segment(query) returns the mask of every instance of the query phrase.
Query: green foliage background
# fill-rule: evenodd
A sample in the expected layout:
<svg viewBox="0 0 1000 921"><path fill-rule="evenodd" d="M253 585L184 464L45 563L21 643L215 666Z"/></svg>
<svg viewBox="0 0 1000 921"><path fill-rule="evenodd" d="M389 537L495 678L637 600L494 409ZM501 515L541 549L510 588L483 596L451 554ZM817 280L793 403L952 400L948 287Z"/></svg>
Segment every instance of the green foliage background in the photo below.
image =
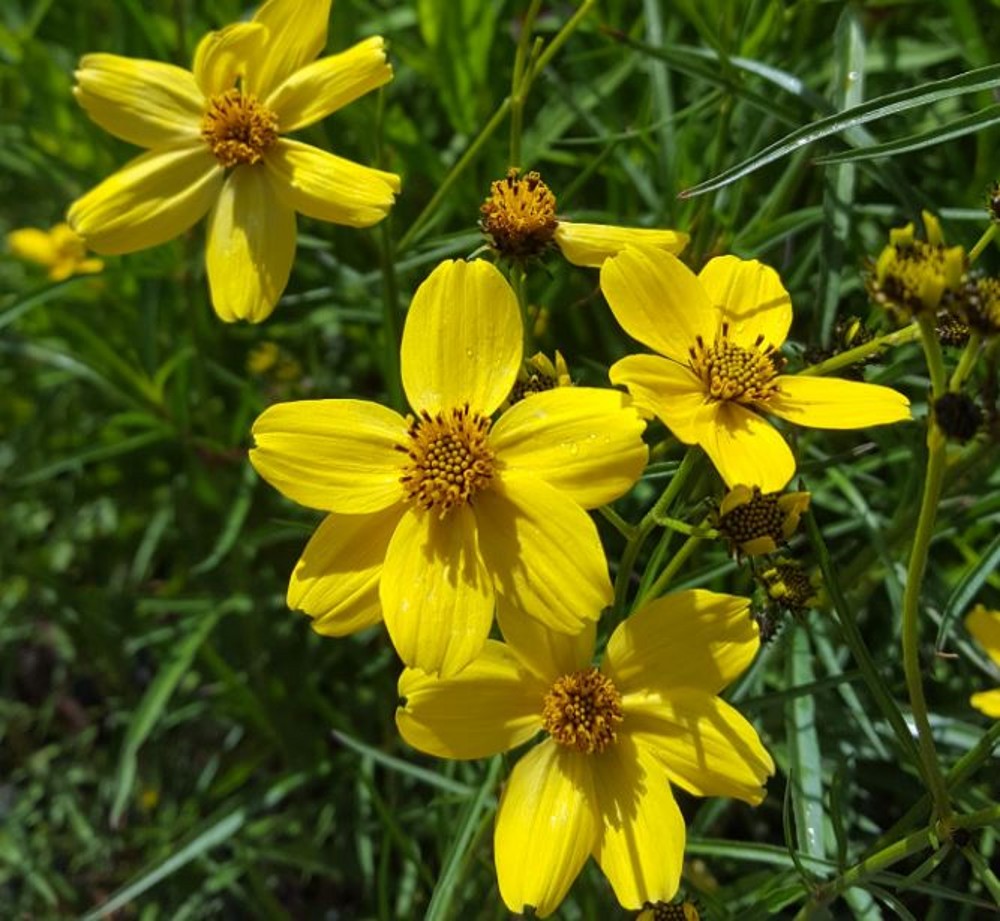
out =
<svg viewBox="0 0 1000 921"><path fill-rule="evenodd" d="M287 577L317 519L257 481L245 458L250 423L272 401L309 397L398 398L382 322L385 268L391 265L403 305L435 262L476 250L478 205L509 164L504 121L414 231L414 223L507 94L525 0L337 0L327 48L335 52L372 33L388 37L397 76L388 87L305 132L318 146L401 173L405 191L385 225L363 233L301 219L299 252L288 293L262 327L221 325L207 303L200 228L162 248L108 261L105 273L51 286L35 268L0 257L0 918L59 918L86 915L109 898L121 918L503 918L490 851L491 810L502 765L436 763L405 749L392 723L398 662L380 630L341 640L321 639L283 603ZM836 316L870 314L860 271L894 227L930 208L942 214L948 240L971 245L984 229L983 190L998 173L996 126L886 159L818 167L817 155L928 132L994 104L989 91L940 99L803 149L713 193L682 200L676 196L800 126L851 104L993 63L1000 38L999 4L969 0L867 3L761 0L601 0L533 87L525 109L522 163L542 171L564 214L579 220L691 230L693 264L722 251L760 258L781 271L797 309L791 354L829 341ZM780 764L764 806L683 799L690 832L688 888L709 918L794 917L815 887L875 850L880 836L926 825L925 790L872 703L829 611L817 611L785 630L732 692ZM8 0L0 10L0 231L59 222L68 203L134 153L90 123L71 97L73 67L82 53L101 50L186 64L200 35L251 12L236 0ZM800 471L850 604L895 699L906 700L897 646L901 584L922 481L923 427L918 425L799 439ZM953 458L923 598L925 680L945 766L976 749L981 767L956 788L958 806L970 812L999 797L997 762L980 743L987 722L968 706L968 694L998 679L959 621L974 599L998 607L1000 489L995 413L988 430ZM812 916L976 919L995 912L980 875L950 846L894 866ZM633 348L601 300L595 273L570 267L554 253L530 273L531 300L547 309L538 344L565 353L576 380L604 384L608 364ZM706 541L672 585L751 593L750 574ZM916 345L895 350L865 374L906 391L921 417L928 382ZM624 917L597 870L589 867L558 914L566 919ZM666 443L644 481L615 508L634 522L662 488L681 452ZM547 40L573 15L575 3L545 3L535 31ZM707 469L684 512L695 522L721 487ZM977 831L971 849L997 867L997 829ZM282 356L268 371L250 373L247 358L265 342ZM601 522L613 567L623 540ZM989 368L974 380L994 402ZM660 561L679 545L657 535ZM995 248L981 262L996 271Z"/></svg>

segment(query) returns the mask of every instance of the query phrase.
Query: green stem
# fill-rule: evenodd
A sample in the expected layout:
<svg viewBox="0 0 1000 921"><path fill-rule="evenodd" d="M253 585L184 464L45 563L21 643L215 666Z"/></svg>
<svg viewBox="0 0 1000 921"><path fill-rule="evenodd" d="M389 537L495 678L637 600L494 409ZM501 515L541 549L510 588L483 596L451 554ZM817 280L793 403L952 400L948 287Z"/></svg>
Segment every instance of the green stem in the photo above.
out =
<svg viewBox="0 0 1000 921"><path fill-rule="evenodd" d="M534 24L541 6L541 0L534 0L524 18L522 25L522 31L516 50L511 87L511 109L509 166L519 168L521 156L521 140L523 125L523 112L528 90L530 86L530 79L525 83L526 68L530 73L530 64L528 54L528 47L531 40Z"/></svg>
<svg viewBox="0 0 1000 921"><path fill-rule="evenodd" d="M599 506L597 510L627 541L632 539L637 529L622 518L622 517L609 506Z"/></svg>
<svg viewBox="0 0 1000 921"><path fill-rule="evenodd" d="M963 384L974 367L979 354L982 338L978 332L971 332L967 343L950 380L948 388L950 392L956 393L960 391Z"/></svg>
<svg viewBox="0 0 1000 921"><path fill-rule="evenodd" d="M399 303L398 287L391 235L388 220L384 220L380 225L379 245L380 261L383 282L382 289L383 300L382 325L384 342L383 351L383 372L389 405L399 411L405 411L406 407L402 389L399 359L401 338L402 318Z"/></svg>
<svg viewBox="0 0 1000 921"><path fill-rule="evenodd" d="M972 265L986 248L990 242L997 238L997 235L1000 230L1000 225L996 224L991 224L983 233L968 255L968 265Z"/></svg>
<svg viewBox="0 0 1000 921"><path fill-rule="evenodd" d="M712 528L706 526L705 521L697 525L692 525L684 521L664 515L657 518L656 523L661 526L685 535L690 536L697 537L701 539L717 539L719 536L719 532Z"/></svg>
<svg viewBox="0 0 1000 921"><path fill-rule="evenodd" d="M527 286L527 274L521 262L514 262L510 268L510 280L517 299L521 314L523 330L523 354L529 356L534 352L534 323L530 315L530 307Z"/></svg>
<svg viewBox="0 0 1000 921"><path fill-rule="evenodd" d="M636 601L637 605L647 598L656 598L661 595L704 538L697 533L693 533L683 544L664 569L647 589Z"/></svg>
<svg viewBox="0 0 1000 921"><path fill-rule="evenodd" d="M535 64L527 74L528 87L538 73L541 73L586 16L595 5L597 0L584 0L577 12L571 17L539 56Z"/></svg>
<svg viewBox="0 0 1000 921"><path fill-rule="evenodd" d="M917 340L920 336L920 327L916 322L909 326L873 339L854 348L833 356L821 362L803 369L797 373L803 376L822 376L833 372L856 363L878 352L884 348L899 345Z"/></svg>

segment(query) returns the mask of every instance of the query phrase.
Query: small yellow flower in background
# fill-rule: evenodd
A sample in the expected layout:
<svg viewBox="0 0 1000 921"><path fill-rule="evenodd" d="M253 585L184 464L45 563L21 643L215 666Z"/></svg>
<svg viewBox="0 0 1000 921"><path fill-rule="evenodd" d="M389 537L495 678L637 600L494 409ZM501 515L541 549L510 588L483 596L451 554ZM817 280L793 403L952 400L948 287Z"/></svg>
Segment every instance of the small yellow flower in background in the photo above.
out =
<svg viewBox="0 0 1000 921"><path fill-rule="evenodd" d="M489 238L494 249L505 257L516 260L535 258L543 254L554 242L568 261L578 266L599 267L605 259L619 252L629 243L642 243L674 253L681 253L690 237L680 231L622 227L572 222L556 218L556 198L537 172L530 172L519 178L519 170L511 168L505 178L492 183L490 195L481 207L481 229Z"/></svg>
<svg viewBox="0 0 1000 921"><path fill-rule="evenodd" d="M989 611L980 603L965 619L965 626L969 632L984 649L993 663L1000 668L1000 611L996 610ZM1000 719L1000 688L977 693L970 698L971 705L992 719Z"/></svg>
<svg viewBox="0 0 1000 921"><path fill-rule="evenodd" d="M417 289L405 320L401 351L402 384L416 417L404 417L378 404L350 399L281 403L266 409L252 428L257 445L249 457L260 475L292 500L330 513L310 541L292 575L287 603L311 616L317 632L343 636L384 619L395 648L406 665L447 674L458 672L479 653L488 636L498 595L557 630L576 634L612 600L612 589L596 526L585 510L610 502L631 488L645 466L648 452L641 438L644 425L625 394L609 389L562 387L521 400L492 423L491 416L509 394L521 367L523 330L516 296L499 271L489 263L456 261L441 263Z"/></svg>
<svg viewBox="0 0 1000 921"><path fill-rule="evenodd" d="M636 921L700 921L700 915L694 903L686 900L681 902L672 903L666 902L660 902L644 910L637 916Z"/></svg>
<svg viewBox="0 0 1000 921"><path fill-rule="evenodd" d="M572 386L567 364L561 353L557 349L554 362L541 352L524 361L505 406L518 402L531 394L543 392L560 387Z"/></svg>
<svg viewBox="0 0 1000 921"><path fill-rule="evenodd" d="M972 278L966 278L956 290L948 292L944 300L947 310L949 324L964 326L967 341L970 329L985 337L1000 335L1000 278L993 276L980 276Z"/></svg>
<svg viewBox="0 0 1000 921"><path fill-rule="evenodd" d="M25 228L14 230L7 234L7 243L13 255L21 259L35 263L47 269L49 279L55 282L62 281L76 274L92 274L102 271L104 264L100 259L89 257L85 242L66 223L59 223L47 231L36 228Z"/></svg>
<svg viewBox="0 0 1000 921"><path fill-rule="evenodd" d="M966 261L964 249L960 246L946 247L938 218L924 210L922 214L926 232L926 241L916 239L913 222L890 231L890 241L877 258L873 272L868 280L868 290L872 300L907 320L920 313L937 310L945 293L958 288L965 271Z"/></svg>
<svg viewBox="0 0 1000 921"><path fill-rule="evenodd" d="M717 512L713 517L713 524L730 546L731 553L752 556L773 553L791 537L798 527L801 515L809 508L810 496L809 492L762 493L759 487L750 487L739 484L728 492L719 505Z"/></svg>
<svg viewBox="0 0 1000 921"><path fill-rule="evenodd" d="M609 370L612 382L626 386L639 407L659 417L683 443L701 445L728 486L757 485L764 492L779 492L795 473L795 460L783 436L757 413L764 412L803 426L831 429L851 429L911 419L908 398L887 387L832 378L780 374L784 361L777 352L787 337L792 318L791 301L776 272L758 262L725 255L711 260L697 276L672 254L645 247L630 246L601 266L601 287L615 317L627 333L660 355L631 355L619 361Z"/></svg>
<svg viewBox="0 0 1000 921"><path fill-rule="evenodd" d="M520 759L507 782L496 813L494 848L500 893L510 911L521 912L532 905L542 918L556 909L589 856L594 855L624 908L636 909L673 898L679 886L686 835L685 824L672 792L673 783L698 796L731 796L758 805L766 794L762 786L775 767L750 722L716 695L747 668L759 648L757 628L748 615L748 599L693 589L655 600L620 624L609 639L600 668L592 667L595 633L593 625L576 637L554 633L500 604L498 616L505 643L489 640L479 656L457 677L441 680L408 668L400 678L396 723L404 739L415 748L446 759L475 759L514 749L544 730L548 736Z"/></svg>
<svg viewBox="0 0 1000 921"><path fill-rule="evenodd" d="M331 0L268 0L249 23L236 23L204 37L197 47L191 72L169 64L102 54L86 55L79 64L75 96L91 118L107 132L149 150L74 202L67 220L94 250L104 254L124 254L157 245L176 237L208 213L206 260L213 307L223 320L260 322L270 314L287 284L296 248L296 214L355 227L368 227L385 217L400 187L399 178L281 136L316 122L392 79L381 36L370 38L341 53L313 60L325 46Z"/></svg>

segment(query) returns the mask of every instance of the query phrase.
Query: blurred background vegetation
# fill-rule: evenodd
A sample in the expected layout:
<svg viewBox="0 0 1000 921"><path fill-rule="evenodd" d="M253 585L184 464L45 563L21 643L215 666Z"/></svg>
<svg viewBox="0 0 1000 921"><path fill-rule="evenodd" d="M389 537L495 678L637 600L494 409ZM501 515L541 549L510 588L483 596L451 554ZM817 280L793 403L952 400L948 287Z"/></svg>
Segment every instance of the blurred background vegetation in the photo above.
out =
<svg viewBox="0 0 1000 921"><path fill-rule="evenodd" d="M499 764L439 764L405 749L392 725L398 662L380 630L341 640L319 638L283 601L287 578L317 519L259 482L245 460L250 423L275 400L351 396L386 400L382 261L392 264L403 305L434 263L478 249L478 206L508 165L507 126L502 122L431 212L413 224L507 94L526 0L336 0L327 50L337 51L372 33L388 37L397 76L388 87L305 132L318 146L401 173L405 189L387 224L362 233L300 218L300 249L287 295L265 325L223 326L210 311L202 262L202 228L158 249L106 261L105 272L52 285L38 268L0 255L0 918L100 917L102 904L120 918L504 918L491 867L490 831ZM782 272L797 311L790 356L832 342L837 317L871 317L861 271L895 227L928 208L942 214L948 241L971 245L985 228L984 189L1000 172L996 126L889 158L821 167L816 156L929 132L995 104L989 91L948 97L803 149L711 194L680 200L677 195L807 123L862 100L992 64L1000 41L1000 3L966 1L862 3L762 0L601 0L533 87L526 105L522 165L541 170L565 215L576 219L690 230L692 265L722 251L761 258ZM708 919L793 917L813 884L862 858L885 831L919 827L922 783L899 757L827 610L784 629L733 693L780 764L764 806L682 798L690 834L686 885ZM253 11L235 0L6 0L0 9L0 231L59 223L69 202L135 153L90 123L71 96L73 66L84 52L104 51L187 64L200 35ZM800 471L865 637L897 700L906 700L897 651L901 577L919 495L923 432L915 425L799 441ZM987 724L967 704L969 692L997 683L984 656L959 624L972 599L997 607L999 490L994 367L976 376L992 426L953 458L926 587L924 637L930 700L943 759L949 765L976 746ZM555 252L529 275L540 347L562 350L577 381L604 384L607 365L632 347L600 299L596 273L570 267ZM975 919L992 916L991 901L959 855L945 848L931 867L915 857L830 906L826 917ZM674 583L751 593L750 572L706 541ZM904 347L864 373L905 390L921 416L927 383L916 346ZM558 914L566 919L624 917L599 873L589 867ZM634 522L662 487L680 452L667 444L646 479L615 508ZM1000 795L995 758L958 788L957 802L974 810ZM543 2L535 32L550 39L577 4ZM695 521L721 489L707 470L688 510ZM997 830L977 833L974 847L997 867ZM601 521L612 562L622 539ZM996 249L981 260L995 272Z"/></svg>

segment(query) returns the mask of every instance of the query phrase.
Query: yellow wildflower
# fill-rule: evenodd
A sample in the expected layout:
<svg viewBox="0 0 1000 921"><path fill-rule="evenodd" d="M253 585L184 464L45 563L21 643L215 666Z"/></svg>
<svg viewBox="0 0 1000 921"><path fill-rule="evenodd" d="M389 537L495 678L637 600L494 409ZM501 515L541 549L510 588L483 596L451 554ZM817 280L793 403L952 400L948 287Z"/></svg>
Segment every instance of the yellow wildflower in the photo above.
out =
<svg viewBox="0 0 1000 921"><path fill-rule="evenodd" d="M397 725L406 742L420 750L443 758L475 759L514 749L544 730L548 736L519 760L505 786L496 814L494 849L500 893L509 910L520 913L532 905L541 918L554 911L592 853L624 907L637 910L650 903L670 900L678 890L686 836L684 821L672 792L672 784L698 796L730 796L758 805L766 795L762 785L775 768L750 722L717 695L749 665L760 646L747 599L694 589L655 600L620 624L611 636L599 668L591 666L596 632L592 626L575 638L554 633L501 605L497 613L506 643L490 640L477 658L457 677L441 680L408 668L400 678Z"/></svg>
<svg viewBox="0 0 1000 921"><path fill-rule="evenodd" d="M759 487L750 487L740 484L731 489L720 503L717 512L713 517L713 524L728 542L733 553L751 556L773 553L792 536L797 529L801 515L809 507L810 496L809 492L771 493L762 493Z"/></svg>
<svg viewBox="0 0 1000 921"><path fill-rule="evenodd" d="M697 276L673 255L645 247L630 246L603 264L600 285L616 319L625 331L660 354L627 356L610 368L611 381L626 386L639 406L659 417L682 442L701 445L728 486L758 486L764 492L781 491L795 472L795 460L784 438L755 411L761 411L803 426L834 429L851 429L910 419L909 403L905 396L887 387L832 378L780 374L784 363L778 352L787 335L792 319L791 301L776 272L758 262L725 255L711 260Z"/></svg>
<svg viewBox="0 0 1000 921"><path fill-rule="evenodd" d="M350 399L283 403L270 407L256 420L251 461L263 477L294 501L330 512L308 545L292 576L288 604L313 617L316 631L342 636L383 619L404 663L433 672L456 673L479 653L490 629L497 595L557 630L576 633L611 601L612 591L597 529L585 510L607 503L628 490L644 469L648 451L640 439L644 425L624 394L610 390L564 387L533 395L506 410L494 424L490 417L508 395L521 366L523 329L515 295L499 271L487 262L441 263L417 290L407 315L401 350L402 385L416 416L406 418L377 404Z"/></svg>
<svg viewBox="0 0 1000 921"><path fill-rule="evenodd" d="M797 560L790 558L780 558L771 566L759 573L759 579L771 600L792 613L800 614L811 608L818 607L822 602L822 581L817 571L810 575Z"/></svg>
<svg viewBox="0 0 1000 921"><path fill-rule="evenodd" d="M531 394L547 391L558 387L573 386L565 359L557 349L554 362L543 353L539 352L524 362L505 406L519 401Z"/></svg>
<svg viewBox="0 0 1000 921"><path fill-rule="evenodd" d="M8 245L12 253L18 258L38 264L47 269L49 279L55 282L62 281L76 274L92 274L102 271L104 263L99 259L88 257L86 243L65 223L59 223L47 231L36 228L24 228L11 231L7 236Z"/></svg>
<svg viewBox="0 0 1000 921"><path fill-rule="evenodd" d="M106 131L148 150L72 204L67 220L94 250L106 254L128 253L169 241L208 214L206 261L213 307L223 320L260 322L270 314L288 282L296 245L296 214L356 227L373 225L386 215L400 186L398 176L370 168L281 136L314 123L392 79L381 36L369 38L338 54L313 60L326 45L330 0L268 0L250 22L234 24L203 37L196 50L191 72L169 64L102 54L85 55L77 72L76 97L91 118Z"/></svg>
<svg viewBox="0 0 1000 921"><path fill-rule="evenodd" d="M988 610L980 603L965 619L966 628L984 649L991 660L996 666L1000 667L1000 610ZM976 693L970 699L971 705L992 719L1000 719L1000 687L992 690Z"/></svg>
<svg viewBox="0 0 1000 921"><path fill-rule="evenodd" d="M505 178L492 183L490 195L481 207L481 228L501 255L517 260L529 259L542 255L554 242L568 261L578 266L599 267L606 258L620 252L628 243L642 243L674 253L681 253L690 237L680 231L622 227L572 222L556 217L556 198L537 172L530 172L519 178L519 170L511 168Z"/></svg>

